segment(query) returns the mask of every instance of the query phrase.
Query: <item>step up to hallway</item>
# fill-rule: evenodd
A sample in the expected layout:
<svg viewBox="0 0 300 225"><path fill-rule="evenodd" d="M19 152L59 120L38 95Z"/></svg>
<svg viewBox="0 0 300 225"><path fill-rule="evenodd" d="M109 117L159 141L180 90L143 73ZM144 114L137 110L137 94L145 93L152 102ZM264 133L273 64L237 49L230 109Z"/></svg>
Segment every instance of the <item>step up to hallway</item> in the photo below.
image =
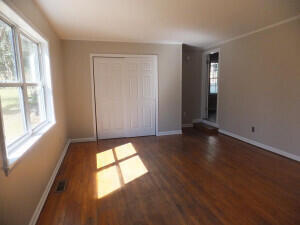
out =
<svg viewBox="0 0 300 225"><path fill-rule="evenodd" d="M206 133L207 134L213 135L218 134L218 128L211 126L203 122L198 122L193 124L194 128L198 130Z"/></svg>

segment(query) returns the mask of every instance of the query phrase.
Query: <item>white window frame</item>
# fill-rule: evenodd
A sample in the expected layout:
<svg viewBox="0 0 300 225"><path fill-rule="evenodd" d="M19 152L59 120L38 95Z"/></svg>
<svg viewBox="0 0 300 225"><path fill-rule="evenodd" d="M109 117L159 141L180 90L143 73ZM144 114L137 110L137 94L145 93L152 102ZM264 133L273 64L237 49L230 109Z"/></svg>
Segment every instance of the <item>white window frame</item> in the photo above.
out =
<svg viewBox="0 0 300 225"><path fill-rule="evenodd" d="M48 43L49 42L40 35L26 22L14 12L14 18L8 18L1 10L3 6L0 3L0 20L1 20L12 28L13 36L13 41L16 65L16 69L18 80L14 82L7 83L3 82L0 83L0 87L17 87L22 89L22 98L20 99L22 112L25 119L25 131L24 135L18 138L8 145L5 144L5 139L2 113L2 109L0 106L0 146L2 153L3 168L7 176L11 170L15 165L40 137L45 133L55 124L55 120L51 82ZM21 35L38 45L40 81L34 82L26 82L25 78L24 67L22 60L22 50ZM33 128L30 122L30 114L27 93L27 87L31 86L34 87L40 86L43 100L42 102L45 114L44 116L45 120ZM12 15L12 9L6 7L6 10L11 10L7 15ZM14 22L13 19L19 22L19 24Z"/></svg>

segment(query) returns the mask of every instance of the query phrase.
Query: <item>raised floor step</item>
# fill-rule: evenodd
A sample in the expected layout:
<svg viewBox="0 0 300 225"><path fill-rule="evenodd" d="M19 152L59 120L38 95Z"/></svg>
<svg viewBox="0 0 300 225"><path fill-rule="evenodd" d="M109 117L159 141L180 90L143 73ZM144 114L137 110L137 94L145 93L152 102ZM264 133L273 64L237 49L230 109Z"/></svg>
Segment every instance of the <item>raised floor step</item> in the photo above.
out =
<svg viewBox="0 0 300 225"><path fill-rule="evenodd" d="M192 124L194 125L194 128L198 130L206 133L212 135L218 134L218 128L211 126L202 122L200 122Z"/></svg>

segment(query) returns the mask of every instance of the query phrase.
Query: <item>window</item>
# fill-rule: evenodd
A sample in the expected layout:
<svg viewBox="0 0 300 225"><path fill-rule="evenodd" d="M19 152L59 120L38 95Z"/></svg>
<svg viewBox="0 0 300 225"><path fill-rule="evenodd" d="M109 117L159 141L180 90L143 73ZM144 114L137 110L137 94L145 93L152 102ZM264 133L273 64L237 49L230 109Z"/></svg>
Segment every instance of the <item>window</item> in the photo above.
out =
<svg viewBox="0 0 300 225"><path fill-rule="evenodd" d="M2 119L0 124L1 134L0 136L2 144L1 149L4 153L4 169L9 170L12 166L29 148L50 126L48 125L53 125L54 121L51 85L49 77L49 71L48 43L34 32L27 32L24 28L5 17L0 14L0 85L1 115Z"/></svg>
<svg viewBox="0 0 300 225"><path fill-rule="evenodd" d="M210 89L209 87L210 94L217 94L218 92L218 63L216 62L212 62L214 63L210 63L210 70L209 85Z"/></svg>

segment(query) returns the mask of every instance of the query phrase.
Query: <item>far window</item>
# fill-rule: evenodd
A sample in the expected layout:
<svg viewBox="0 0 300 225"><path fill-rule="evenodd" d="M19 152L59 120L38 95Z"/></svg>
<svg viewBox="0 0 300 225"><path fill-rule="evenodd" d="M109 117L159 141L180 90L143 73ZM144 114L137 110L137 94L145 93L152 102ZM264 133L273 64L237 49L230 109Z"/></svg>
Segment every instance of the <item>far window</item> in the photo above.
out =
<svg viewBox="0 0 300 225"><path fill-rule="evenodd" d="M4 148L6 163L7 164L3 166L8 168L10 164L16 161L18 157L24 153L24 149L16 154L16 150L24 143L28 142L32 137L36 137L39 131L48 124L53 121L51 96L50 87L52 86L46 83L45 70L45 58L42 46L43 43L27 34L24 33L22 29L8 20L0 17L0 95L1 105L2 127L2 138L5 144L0 148Z"/></svg>
<svg viewBox="0 0 300 225"><path fill-rule="evenodd" d="M209 85L210 89L208 90L210 90L210 94L214 94L218 93L218 63L216 62L212 63L210 63L210 74L209 81L210 81Z"/></svg>

